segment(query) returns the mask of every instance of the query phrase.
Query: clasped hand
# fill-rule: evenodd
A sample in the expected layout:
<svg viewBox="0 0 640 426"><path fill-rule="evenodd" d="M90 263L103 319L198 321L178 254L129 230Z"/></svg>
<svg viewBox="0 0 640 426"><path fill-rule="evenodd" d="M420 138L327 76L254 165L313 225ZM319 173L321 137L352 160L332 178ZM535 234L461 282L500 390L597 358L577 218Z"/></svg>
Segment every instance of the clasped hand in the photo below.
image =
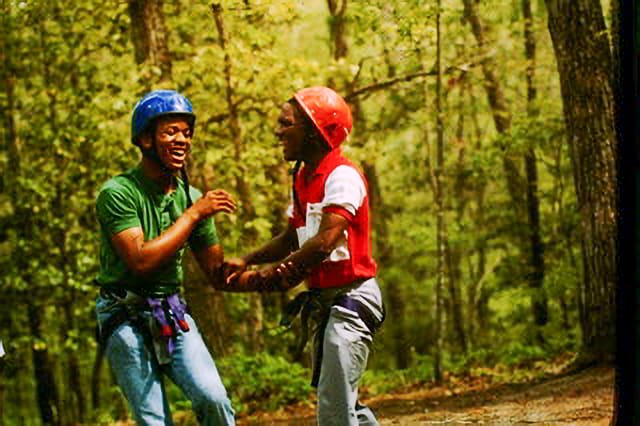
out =
<svg viewBox="0 0 640 426"><path fill-rule="evenodd" d="M245 260L240 258L234 258L227 261L224 266L226 279L226 284L232 286L238 285L242 286L247 285L254 287L256 290L275 291L284 291L294 286L301 281L304 277L294 266L290 261L267 266L258 270L247 270L247 264Z"/></svg>

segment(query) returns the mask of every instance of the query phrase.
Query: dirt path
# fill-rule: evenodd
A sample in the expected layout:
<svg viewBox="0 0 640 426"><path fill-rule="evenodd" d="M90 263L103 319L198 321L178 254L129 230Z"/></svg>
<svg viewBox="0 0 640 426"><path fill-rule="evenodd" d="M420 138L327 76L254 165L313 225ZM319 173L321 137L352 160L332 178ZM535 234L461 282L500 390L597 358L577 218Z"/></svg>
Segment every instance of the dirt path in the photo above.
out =
<svg viewBox="0 0 640 426"><path fill-rule="evenodd" d="M365 401L376 413L382 425L477 424L500 425L530 424L545 425L568 425L587 426L608 425L612 417L614 370L606 367L596 367L573 374L556 376L530 383L492 385L484 383L462 382L443 388L419 388L406 390L402 393L392 394L371 398ZM312 407L298 408L289 413L283 412L238 420L240 425L315 425Z"/></svg>

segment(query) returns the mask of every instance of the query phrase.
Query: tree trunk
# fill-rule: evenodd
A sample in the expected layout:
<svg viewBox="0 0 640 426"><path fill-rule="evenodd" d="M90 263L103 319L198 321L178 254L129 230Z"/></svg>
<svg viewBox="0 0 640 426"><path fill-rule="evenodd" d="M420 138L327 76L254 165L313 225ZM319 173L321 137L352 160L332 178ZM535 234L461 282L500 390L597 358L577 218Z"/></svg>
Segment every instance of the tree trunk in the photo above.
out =
<svg viewBox="0 0 640 426"><path fill-rule="evenodd" d="M190 277L185 282L185 297L192 311L193 317L198 319L198 327L207 345L216 356L223 357L227 355L229 347L229 342L234 340L237 330L227 326L229 322L224 293L213 289L208 283L195 258L190 251L185 254L185 276Z"/></svg>
<svg viewBox="0 0 640 426"><path fill-rule="evenodd" d="M33 340L32 349L32 356L36 386L37 403L39 408L41 418L43 423L47 425L60 425L60 407L58 395L57 385L54 379L53 368L49 355L47 344L42 335L42 311L40 307L33 305L29 305L28 310L30 332Z"/></svg>
<svg viewBox="0 0 640 426"><path fill-rule="evenodd" d="M458 79L454 80L459 86L459 94L458 107L459 111L454 143L453 145L458 147L457 159L454 172L455 176L453 186L453 198L456 205L455 221L463 228L462 222L469 199L467 188L474 187L467 182L469 176L465 169L466 158L465 123L464 100L465 86L467 86L466 72L463 71ZM451 316L458 346L465 354L468 350L468 337L464 325L463 303L460 286L462 279L461 263L464 254L462 247L452 247L447 240L446 253L449 284L449 296L451 300Z"/></svg>
<svg viewBox="0 0 640 426"><path fill-rule="evenodd" d="M147 63L158 70L159 74L152 71L151 76L158 76L155 78L148 79L150 85L149 90L153 86L152 82L170 82L172 79L172 61L168 46L168 33L165 24L164 15L162 10L163 4L162 0L129 0L128 5L128 9L131 22L131 37L134 47L136 64L141 65Z"/></svg>
<svg viewBox="0 0 640 426"><path fill-rule="evenodd" d="M237 104L235 98L235 92L232 81L233 66L228 48L228 35L225 29L222 5L216 3L211 6L215 21L220 47L224 53L224 64L225 92L229 117L229 127L233 144L235 164L238 168L236 176L236 190L238 194L240 206L239 223L244 224L255 218L255 210L251 199L249 186L246 180L246 170L243 159L245 149ZM264 348L263 329L263 322L264 310L260 294L253 293L246 295L249 299L249 310L247 318L248 333L246 342L251 350L255 352L260 351ZM241 237L241 246L251 246L256 244L257 234L254 228L244 228Z"/></svg>
<svg viewBox="0 0 640 426"><path fill-rule="evenodd" d="M544 255L544 249L541 235L539 199L538 194L538 180L536 155L534 145L530 142L525 155L525 171L527 183L527 204L530 253L529 257L528 280L531 291L531 303L533 311L535 334L534 338L538 344L544 344L545 340L541 329L548 323L548 299L543 285L545 272ZM533 27L533 19L531 7L531 0L522 0L524 24L525 56L527 60L526 78L527 82L527 108L528 116L533 119L537 114L535 103L536 99L536 88L534 83L536 58L536 42Z"/></svg>
<svg viewBox="0 0 640 426"><path fill-rule="evenodd" d="M10 191L14 188L21 169L20 141L17 134L15 118L15 87L16 73L12 61L13 55L11 51L11 28L8 23L4 22L0 31L0 58L2 61L2 67L0 67L0 73L2 80L3 89L6 101L6 106L3 110L2 116L4 125L4 130L5 146L7 150L8 160L5 166L4 180L6 188ZM2 15L6 16L10 16L10 4L5 0L2 1Z"/></svg>
<svg viewBox="0 0 640 426"><path fill-rule="evenodd" d="M75 410L71 407L65 408L72 412L74 417L74 422L84 423L86 412L85 390L82 385L82 372L76 350L68 350L66 356L66 365L67 381L69 385L69 390L72 394L75 401ZM64 339L69 339L73 337L70 331L77 330L76 323L72 310L73 302L67 302L64 307L66 335ZM71 290L71 295L70 300L74 301L73 294L75 291ZM65 288L69 288L68 282Z"/></svg>
<svg viewBox="0 0 640 426"><path fill-rule="evenodd" d="M436 382L440 383L443 378L444 326L444 318L443 289L446 277L446 263L445 254L446 241L444 193L443 195L441 177L444 161L444 135L443 114L441 102L442 83L441 56L441 41L440 24L441 2L438 0L437 4L436 19L436 94L435 98L436 112L436 131L437 135L436 150L436 160L433 179L434 183L434 194L436 207L437 227L437 240L436 313L436 348L434 374Z"/></svg>
<svg viewBox="0 0 640 426"><path fill-rule="evenodd" d="M348 52L348 45L346 39L346 13L348 0L327 0L328 7L331 15L329 22L330 34L330 38L333 42L331 49L332 55L335 60L346 57Z"/></svg>
<svg viewBox="0 0 640 426"><path fill-rule="evenodd" d="M374 244L377 262L381 265L389 265L392 260L392 248L389 243L389 216L381 193L376 169L374 163L364 162L363 171L368 182L369 198L372 213L371 217L372 227L375 231ZM409 367L411 360L411 353L406 334L405 319L406 306L400 287L397 283L386 282L385 285L388 290L385 294L388 304L389 323L391 330L397 369L405 369Z"/></svg>
<svg viewBox="0 0 640 426"><path fill-rule="evenodd" d="M468 311L467 316L469 325L468 330L469 341L476 345L484 340L488 329L485 325L488 321L488 308L486 304L490 294L484 285L485 280L487 256L487 240L480 234L475 241L474 251L477 257L477 263L472 264L469 256L469 269L471 273L471 282L467 289ZM481 180L472 180L468 182L460 181L455 184L461 188L471 187L473 191L473 199L475 203L475 209L471 210L472 220L480 230L486 229L485 206L485 196L486 184ZM468 103L471 107L471 122L473 126L472 138L474 150L482 150L483 129L478 120L478 105L473 85L466 77L460 80L468 96Z"/></svg>
<svg viewBox="0 0 640 426"><path fill-rule="evenodd" d="M610 76L612 62L610 49L600 3L586 0L547 0L548 24L556 56L560 80L564 114L567 131L580 219L583 266L583 283L582 344L581 359L584 363L610 361L613 355L615 339L616 225L616 135L614 126L613 95Z"/></svg>
<svg viewBox="0 0 640 426"><path fill-rule="evenodd" d="M496 67L494 59L488 54L489 48L487 40L485 26L477 12L477 3L473 0L463 0L465 19L470 23L473 34L477 42L480 53L483 57L481 66L484 77L484 85L489 104L491 108L495 127L498 133L505 134L511 128L511 115L505 99L502 87L496 75ZM523 208L525 201L523 194L525 194L524 182L515 160L508 152L503 157L503 166L507 182L507 186L517 218L521 218L525 216Z"/></svg>
<svg viewBox="0 0 640 426"><path fill-rule="evenodd" d="M91 396L92 406L93 410L97 410L100 406L101 388L101 382L100 378L101 376L102 366L104 359L104 349L102 345L98 345L96 349L92 370L91 381Z"/></svg>
<svg viewBox="0 0 640 426"><path fill-rule="evenodd" d="M450 304L450 316L456 343L462 353L467 353L468 349L468 343L464 323L463 307L462 298L460 293L459 284L462 276L462 272L460 268L461 256L460 250L451 248L445 226L444 246L446 263L447 279L447 287Z"/></svg>

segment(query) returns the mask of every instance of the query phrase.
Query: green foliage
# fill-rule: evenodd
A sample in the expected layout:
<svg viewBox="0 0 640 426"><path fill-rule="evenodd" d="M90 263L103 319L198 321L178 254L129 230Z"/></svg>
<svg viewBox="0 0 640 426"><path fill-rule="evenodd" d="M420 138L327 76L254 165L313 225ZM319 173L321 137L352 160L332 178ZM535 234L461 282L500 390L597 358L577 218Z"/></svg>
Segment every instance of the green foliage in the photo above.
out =
<svg viewBox="0 0 640 426"><path fill-rule="evenodd" d="M219 363L225 383L234 406L238 412L250 413L257 410L273 410L288 404L308 400L313 391L310 382L310 372L298 364L291 362L280 356L275 356L265 353L255 355L226 358Z"/></svg>
<svg viewBox="0 0 640 426"><path fill-rule="evenodd" d="M236 214L216 216L216 224L227 256L243 255L283 229L291 182L279 143L273 134L279 107L297 88L327 83L344 93L405 76L411 77L353 99L355 125L344 151L358 164L374 167L381 203L373 208L374 255L387 253L379 272L389 316L375 343L371 365L362 382L369 393L382 393L416 381L428 384L434 376L437 258L436 211L432 183L436 153L435 76L415 77L416 73L433 70L435 59L435 4L414 0L399 2L357 0L348 3L346 37L350 54L334 60L326 2L221 2L228 43L222 50L209 2L163 2L172 64L172 85L191 98L198 118L190 167L192 182L202 189L225 188L238 198L238 182L243 179L249 191ZM140 153L129 141L130 110L159 71L150 64L135 64L127 2L60 2L38 1L4 2L0 40L5 47L0 102L3 119L15 119L19 161L12 157L7 125L0 130L4 142L0 150L0 264L0 294L16 308L0 312L5 328L0 334L8 351L21 359L10 367L16 378L6 379L5 406L0 422L33 421L37 418L31 348L46 347L51 354L62 400L75 401L65 367L70 356L80 359L82 393L89 395L95 347L93 309L96 290L90 283L99 268L98 227L94 214L94 198L104 180L136 164ZM469 348L464 355L456 342L450 309L446 312L445 369L456 372L483 365L516 364L574 349L579 339L577 294L580 286L579 226L570 155L565 139L559 83L542 4L534 5L534 29L537 39L535 116L527 113L521 14L517 2L506 8L497 0L477 2L480 13L491 29L487 38L512 119L510 131L498 134L484 89L483 56L464 20L461 1L443 0L441 9L443 78L444 150L443 187L448 244L457 257L453 261ZM248 350L253 308L245 294L225 295L219 320L212 332L241 338L224 340L228 357L216 360L237 410L248 412L308 399L310 371L286 360L297 334L276 332L282 300L274 296L262 297L264 352L253 354ZM542 331L547 343L544 349L531 344L531 292L526 289L528 253L519 249L523 221L511 207L502 162L505 154L513 155L522 174L522 155L530 148L536 153L545 267L544 289L549 301L550 322ZM88 416L98 422L120 419L126 410L108 375L100 377L104 408ZM36 336L30 326L28 306L36 306L46 327ZM189 403L176 387L168 386L174 408L188 411ZM228 89L238 114L239 135L234 135L229 122ZM408 351L413 360L408 370L393 370L399 351ZM391 294L402 304L401 319L390 307ZM5 80L13 83L14 101L10 106ZM225 77L225 57L229 58L230 87ZM77 423L69 407L69 423ZM246 217L249 203L255 213Z"/></svg>
<svg viewBox="0 0 640 426"><path fill-rule="evenodd" d="M432 381L434 377L433 357L422 355L418 355L410 368L403 370L391 370L387 369L371 370L366 370L361 382L362 392L366 392L371 395L378 395L386 393L408 385L422 383L427 383Z"/></svg>
<svg viewBox="0 0 640 426"><path fill-rule="evenodd" d="M525 361L529 362L537 360L544 359L547 355L541 347L526 345L521 342L516 341L509 344L501 353L499 358L499 362L509 366L520 364Z"/></svg>

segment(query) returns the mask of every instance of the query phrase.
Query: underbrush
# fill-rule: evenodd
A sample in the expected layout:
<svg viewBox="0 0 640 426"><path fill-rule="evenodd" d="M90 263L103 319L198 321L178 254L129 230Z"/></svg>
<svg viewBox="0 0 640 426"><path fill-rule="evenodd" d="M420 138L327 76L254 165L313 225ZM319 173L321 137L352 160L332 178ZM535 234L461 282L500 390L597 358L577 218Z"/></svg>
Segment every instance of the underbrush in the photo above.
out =
<svg viewBox="0 0 640 426"><path fill-rule="evenodd" d="M454 358L444 358L442 385L456 384L464 380L471 382L481 380L487 383L515 383L531 381L558 372L572 360L576 353L568 351L555 351L549 352L537 346L526 346L519 343L513 343L499 353L491 352L482 349L471 352L465 356ZM402 370L366 370L361 383L361 396L365 398L398 391L410 388L435 386L435 370L433 357L417 355L409 368Z"/></svg>
<svg viewBox="0 0 640 426"><path fill-rule="evenodd" d="M499 353L482 350L473 351L462 357L444 359L443 380L438 386L435 382L434 358L426 355L415 355L412 365L405 370L379 369L366 371L360 384L360 398L364 399L385 394L440 386L459 392L477 386L486 386L490 384L529 382L558 371L572 359L575 354L569 351L549 353L537 347L528 347L515 342ZM231 357L219 361L218 367L237 414L241 416L262 412L270 412L298 404L313 404L315 391L310 385L311 372L297 363L291 362L282 357L261 353L253 356L246 355ZM177 389L170 389L170 399L179 416L184 416L182 424L188 424L190 404Z"/></svg>
<svg viewBox="0 0 640 426"><path fill-rule="evenodd" d="M266 353L260 353L252 356L245 355L226 358L219 362L219 367L236 412L248 414L260 410L271 411L283 406L308 400L313 391L310 382L310 371L298 364L291 362L280 356L273 356Z"/></svg>

